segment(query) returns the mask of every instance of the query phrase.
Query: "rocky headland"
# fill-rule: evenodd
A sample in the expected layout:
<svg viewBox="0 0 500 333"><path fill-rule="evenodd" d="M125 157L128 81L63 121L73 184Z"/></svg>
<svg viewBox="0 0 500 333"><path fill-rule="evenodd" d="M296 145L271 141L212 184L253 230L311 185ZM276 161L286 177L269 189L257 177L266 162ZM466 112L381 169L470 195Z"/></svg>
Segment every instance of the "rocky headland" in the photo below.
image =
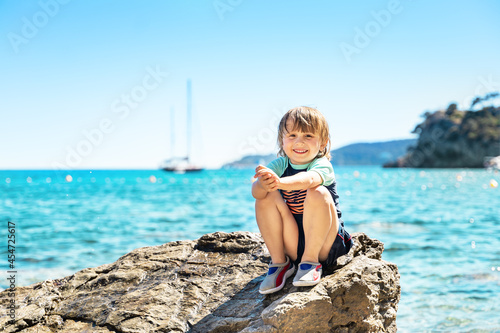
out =
<svg viewBox="0 0 500 333"><path fill-rule="evenodd" d="M419 134L417 144L410 147L405 155L392 162L385 164L385 167L443 168L483 168L489 159L500 155L500 107L485 107L477 111L459 111L456 104L450 104L447 109L424 114L425 120L415 127L413 133Z"/></svg>
<svg viewBox="0 0 500 333"><path fill-rule="evenodd" d="M397 332L396 315L400 294L399 273L396 265L382 260L383 244L361 233L353 234L355 245L348 254L339 258L335 268L327 272L321 283L314 287L294 288L290 279L282 291L266 296L259 294L258 287L264 276L270 259L260 234L246 232L225 233L216 232L192 241L179 241L151 247L139 248L123 256L113 263L85 269L65 278L46 281L15 289L16 317L14 322L2 311L0 323L3 332L214 332ZM0 303L4 310L9 304L6 290L1 293Z"/></svg>

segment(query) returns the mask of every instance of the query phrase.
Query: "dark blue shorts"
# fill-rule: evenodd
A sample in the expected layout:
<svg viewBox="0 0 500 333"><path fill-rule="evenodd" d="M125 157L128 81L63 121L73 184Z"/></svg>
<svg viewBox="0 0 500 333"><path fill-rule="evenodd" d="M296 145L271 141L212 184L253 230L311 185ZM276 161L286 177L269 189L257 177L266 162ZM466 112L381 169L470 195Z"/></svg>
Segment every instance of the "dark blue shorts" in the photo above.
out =
<svg viewBox="0 0 500 333"><path fill-rule="evenodd" d="M343 221L339 218L339 228L337 236L330 250L326 261L322 262L323 268L331 267L336 265L337 258L348 253L353 244L352 236L345 230ZM297 223L299 232L299 237L297 251L297 256L296 264L300 263L305 247L305 240L303 224L303 215L297 215L293 214L294 218Z"/></svg>

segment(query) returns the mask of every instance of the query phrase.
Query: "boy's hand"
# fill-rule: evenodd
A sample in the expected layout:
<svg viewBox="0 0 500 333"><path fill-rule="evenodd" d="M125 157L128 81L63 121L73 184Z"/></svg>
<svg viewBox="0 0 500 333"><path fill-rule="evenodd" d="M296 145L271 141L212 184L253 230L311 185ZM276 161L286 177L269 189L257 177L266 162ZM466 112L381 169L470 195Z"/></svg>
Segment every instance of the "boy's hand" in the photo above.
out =
<svg viewBox="0 0 500 333"><path fill-rule="evenodd" d="M260 165L256 168L254 178L258 179L260 184L267 192L271 192L277 190L280 182L280 178L270 169L264 166Z"/></svg>

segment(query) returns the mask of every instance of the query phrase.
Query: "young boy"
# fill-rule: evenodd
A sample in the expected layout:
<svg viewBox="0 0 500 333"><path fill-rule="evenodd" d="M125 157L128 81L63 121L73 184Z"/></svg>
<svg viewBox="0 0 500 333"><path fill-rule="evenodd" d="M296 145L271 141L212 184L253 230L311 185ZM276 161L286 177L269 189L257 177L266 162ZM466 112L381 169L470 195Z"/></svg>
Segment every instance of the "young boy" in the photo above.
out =
<svg viewBox="0 0 500 333"><path fill-rule="evenodd" d="M272 261L267 274L259 289L260 294L268 294L281 290L284 286L287 278L294 274L296 265L299 269L293 280L293 286L313 286L320 282L323 266L327 267L335 264L338 257L347 253L352 245L351 236L345 231L339 208L335 177L331 163L329 149L330 144L329 129L325 118L318 110L308 107L298 107L288 111L281 120L278 131L279 158L273 161L266 167L260 165L256 168L255 181L252 186L252 194L256 201L255 207L258 226L271 256Z"/></svg>

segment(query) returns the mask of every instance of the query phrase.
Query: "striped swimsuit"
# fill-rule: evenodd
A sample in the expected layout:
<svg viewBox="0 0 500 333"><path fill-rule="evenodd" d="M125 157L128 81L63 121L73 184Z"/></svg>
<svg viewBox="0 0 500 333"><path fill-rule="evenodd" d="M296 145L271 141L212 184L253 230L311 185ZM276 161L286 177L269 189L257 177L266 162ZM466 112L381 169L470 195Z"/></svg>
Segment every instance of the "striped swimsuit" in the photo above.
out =
<svg viewBox="0 0 500 333"><path fill-rule="evenodd" d="M339 207L339 198L336 187L336 182L335 180L329 185L321 185L326 187L331 195L336 208L339 225L337 236L330 250L327 260L321 264L325 267L335 266L337 258L345 254L349 251L353 244L351 236L345 229L343 220L341 219L342 213ZM305 248L305 238L303 224L304 201L305 201L307 190L295 190L291 191L279 190L282 196L295 219L298 226L299 236L297 251L298 258L295 263L299 263ZM291 164L287 161L288 164L281 176L278 172L278 176L285 177L296 175L298 173L307 171L307 169L298 170L293 168Z"/></svg>

